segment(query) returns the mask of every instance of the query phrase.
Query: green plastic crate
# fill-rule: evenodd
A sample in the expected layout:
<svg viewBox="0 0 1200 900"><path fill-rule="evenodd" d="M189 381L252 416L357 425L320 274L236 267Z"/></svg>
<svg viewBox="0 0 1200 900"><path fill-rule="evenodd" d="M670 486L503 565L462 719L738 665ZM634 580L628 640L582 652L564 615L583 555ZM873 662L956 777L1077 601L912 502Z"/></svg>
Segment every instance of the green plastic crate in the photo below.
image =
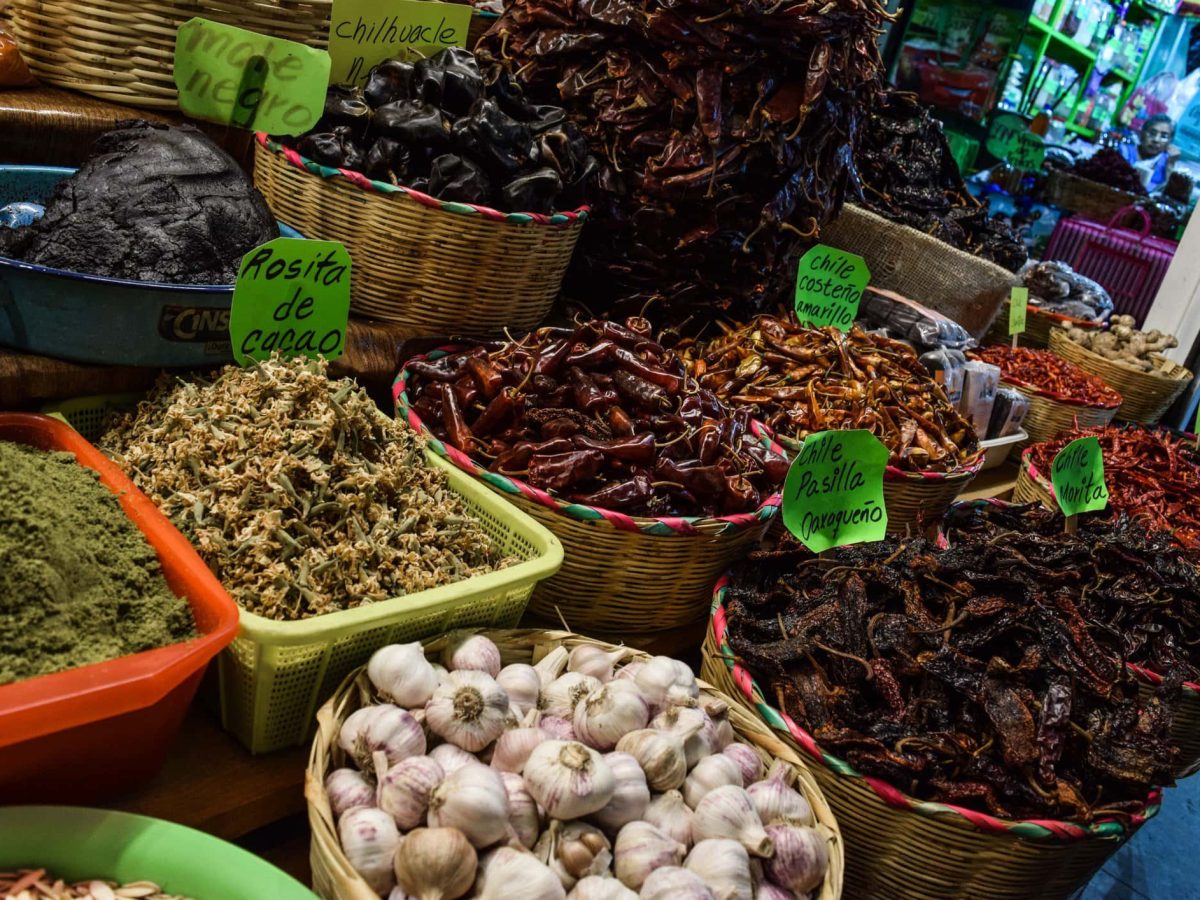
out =
<svg viewBox="0 0 1200 900"><path fill-rule="evenodd" d="M100 437L110 429L120 415L133 410L144 397L144 393L95 394L44 405L41 412L64 421L91 443L97 443Z"/></svg>
<svg viewBox="0 0 1200 900"><path fill-rule="evenodd" d="M313 733L316 711L350 672L366 663L374 650L391 643L416 641L458 628L504 628L517 626L536 584L559 571L564 549L552 533L492 491L428 450L426 459L447 473L450 488L464 498L467 508L500 547L503 554L519 560L509 568L409 595L300 621L281 622L240 610L240 633L218 659L221 724L255 754L305 743ZM97 395L43 408L59 416L93 441L112 420L106 409L130 409L141 397L133 394L118 407L116 395Z"/></svg>

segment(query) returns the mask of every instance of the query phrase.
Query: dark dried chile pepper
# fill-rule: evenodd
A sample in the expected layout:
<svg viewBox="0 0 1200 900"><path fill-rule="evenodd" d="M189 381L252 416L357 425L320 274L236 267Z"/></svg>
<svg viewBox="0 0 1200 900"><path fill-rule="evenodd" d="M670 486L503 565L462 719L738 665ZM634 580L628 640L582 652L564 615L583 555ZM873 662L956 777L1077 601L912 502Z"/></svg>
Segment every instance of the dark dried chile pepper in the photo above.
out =
<svg viewBox="0 0 1200 900"><path fill-rule="evenodd" d="M492 398L482 413L470 426L472 433L478 437L484 437L489 435L502 425L512 416L515 406L511 393L507 390L502 390Z"/></svg>
<svg viewBox="0 0 1200 900"><path fill-rule="evenodd" d="M581 435L575 436L573 440L576 447L583 449L593 449L601 451L611 458L626 462L647 465L653 465L655 454L655 442L652 434L644 433L639 435L622 438L606 439L596 439Z"/></svg>
<svg viewBox="0 0 1200 900"><path fill-rule="evenodd" d="M474 441L470 430L465 421L459 404L455 386L448 384L441 384L442 416L442 424L448 434L450 442L457 448L464 452L470 452L474 445Z"/></svg>
<svg viewBox="0 0 1200 900"><path fill-rule="evenodd" d="M576 502L594 507L619 510L642 505L650 499L653 493L651 481L648 477L638 475L628 481L614 483L589 494L574 495L572 499Z"/></svg>
<svg viewBox="0 0 1200 900"><path fill-rule="evenodd" d="M580 344L575 347L565 361L568 366L579 366L591 368L614 358L615 346L611 341L601 341L593 345Z"/></svg>
<svg viewBox="0 0 1200 900"><path fill-rule="evenodd" d="M595 450L576 450L570 452L547 455L538 453L533 455L529 462L529 482L535 486L547 490L562 491L577 483L591 479L601 470L605 460L604 454Z"/></svg>
<svg viewBox="0 0 1200 900"><path fill-rule="evenodd" d="M660 408L668 405L666 392L663 388L627 371L619 370L613 372L613 379L618 392L628 399L636 401L640 404L651 409Z"/></svg>
<svg viewBox="0 0 1200 900"><path fill-rule="evenodd" d="M683 377L644 361L632 352L619 346L614 352L614 357L623 369L665 389L671 393L677 393L681 391L683 386Z"/></svg>

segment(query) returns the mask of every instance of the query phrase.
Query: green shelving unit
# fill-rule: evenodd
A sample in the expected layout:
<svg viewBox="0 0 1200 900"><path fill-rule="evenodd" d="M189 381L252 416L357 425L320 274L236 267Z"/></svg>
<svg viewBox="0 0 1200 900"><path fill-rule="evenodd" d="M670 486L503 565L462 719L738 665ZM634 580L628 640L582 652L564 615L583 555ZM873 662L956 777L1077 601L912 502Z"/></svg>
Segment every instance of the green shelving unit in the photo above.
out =
<svg viewBox="0 0 1200 900"><path fill-rule="evenodd" d="M1022 98L1022 108L1029 103L1035 76L1045 58L1070 65L1080 72L1079 86L1085 87L1090 83L1100 54L1088 46L1061 32L1059 26L1072 5L1073 0L1057 0L1048 22L1030 14L1020 45L1034 50ZM1129 100L1140 78L1142 69L1149 54L1144 53L1135 73L1115 67L1105 73L1103 83L1123 82L1124 86L1121 91L1117 109L1122 108ZM1097 130L1079 122L1077 118L1088 100L1081 88L1076 100L1065 117L1067 130L1091 140L1097 137ZM1148 22L1156 34L1162 23L1161 14L1137 1L1130 5L1125 21ZM1031 109L1030 114L1038 112Z"/></svg>

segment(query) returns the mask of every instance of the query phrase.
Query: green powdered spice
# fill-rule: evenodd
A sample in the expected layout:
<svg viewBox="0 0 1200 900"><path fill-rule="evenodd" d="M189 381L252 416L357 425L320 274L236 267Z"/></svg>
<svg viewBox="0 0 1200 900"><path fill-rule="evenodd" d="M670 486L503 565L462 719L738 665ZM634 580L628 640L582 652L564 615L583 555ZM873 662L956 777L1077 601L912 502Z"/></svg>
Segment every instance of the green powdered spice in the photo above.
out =
<svg viewBox="0 0 1200 900"><path fill-rule="evenodd" d="M93 470L78 464L71 453L52 453L0 440L0 684L108 660L183 640L196 634L188 602L173 594L165 581L155 552Z"/></svg>

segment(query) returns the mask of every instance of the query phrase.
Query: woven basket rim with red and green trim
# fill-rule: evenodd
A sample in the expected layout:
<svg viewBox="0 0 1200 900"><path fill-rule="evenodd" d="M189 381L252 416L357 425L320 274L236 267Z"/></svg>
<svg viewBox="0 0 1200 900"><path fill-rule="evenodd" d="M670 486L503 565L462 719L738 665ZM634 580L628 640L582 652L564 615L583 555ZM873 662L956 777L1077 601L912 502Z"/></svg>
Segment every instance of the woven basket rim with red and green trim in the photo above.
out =
<svg viewBox="0 0 1200 900"><path fill-rule="evenodd" d="M956 467L946 472L927 470L910 471L902 469L889 463L885 467L884 481L938 482L954 480L965 481L977 474L985 461L986 453L981 447L972 463ZM787 450L797 452L804 441L793 438L779 435L764 424L762 429Z"/></svg>
<svg viewBox="0 0 1200 900"><path fill-rule="evenodd" d="M1142 815L1132 815L1128 826L1117 820L1101 820L1088 824L1043 819L1009 820L951 804L918 800L877 778L861 774L847 762L824 751L810 734L794 722L787 714L767 703L756 680L737 660L726 639L727 623L724 602L730 579L726 573L714 587L710 624L714 643L736 686L754 705L766 723L777 730L787 734L811 757L836 775L859 779L888 806L991 833L1036 840L1069 842L1080 840L1121 838L1158 813L1162 790L1151 790Z"/></svg>
<svg viewBox="0 0 1200 900"><path fill-rule="evenodd" d="M408 375L406 363L393 382L392 393L398 417L402 414L407 424L426 438L429 448L465 472L508 494L519 495L572 518L589 522L605 521L619 530L659 536L695 534L724 535L756 526L772 518L780 508L781 496L778 492L769 496L754 512L715 517L638 517L615 511L562 500L521 480L492 472L476 463L470 456L438 439L409 404L406 390ZM787 458L785 451L766 434L762 425L751 419L750 430L771 449ZM462 347L451 345L414 357L408 361L437 359Z"/></svg>
<svg viewBox="0 0 1200 900"><path fill-rule="evenodd" d="M325 178L342 177L362 190L379 194L405 196L428 208L454 214L475 216L492 221L513 224L534 224L550 226L567 226L586 221L591 207L584 205L572 211L557 211L549 215L529 212L504 212L480 205L442 200L408 187L373 180L361 173L350 169L326 166L309 159L292 148L271 139L265 132L256 132L255 137L259 145L269 152L282 155L287 163L300 170Z"/></svg>

